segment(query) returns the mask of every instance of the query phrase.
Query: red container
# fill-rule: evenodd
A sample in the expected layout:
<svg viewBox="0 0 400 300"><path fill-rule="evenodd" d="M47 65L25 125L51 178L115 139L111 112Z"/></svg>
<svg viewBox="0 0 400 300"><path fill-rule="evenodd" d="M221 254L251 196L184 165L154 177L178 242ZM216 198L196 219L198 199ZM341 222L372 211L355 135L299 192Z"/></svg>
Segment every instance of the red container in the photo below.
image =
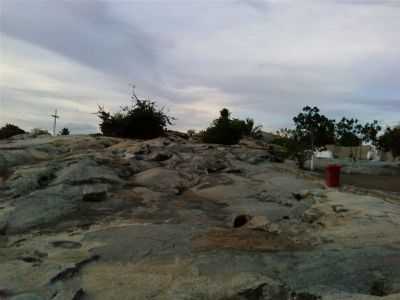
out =
<svg viewBox="0 0 400 300"><path fill-rule="evenodd" d="M327 186L330 187L338 187L340 184L340 176L341 166L339 165L328 165L326 168L325 181Z"/></svg>

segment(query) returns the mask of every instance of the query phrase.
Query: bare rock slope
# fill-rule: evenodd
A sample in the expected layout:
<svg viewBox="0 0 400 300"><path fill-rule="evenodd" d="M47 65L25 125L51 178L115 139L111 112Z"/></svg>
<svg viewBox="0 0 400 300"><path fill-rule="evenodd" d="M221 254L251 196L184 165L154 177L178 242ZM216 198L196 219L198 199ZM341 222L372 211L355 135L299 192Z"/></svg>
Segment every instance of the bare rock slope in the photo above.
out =
<svg viewBox="0 0 400 300"><path fill-rule="evenodd" d="M281 163L271 147L247 141L237 146L223 146L192 143L179 134L147 141L137 141L100 137L78 136L52 138L48 137L0 143L0 299L207 299L235 300L242 299L306 300L313 299L400 299L400 202L395 195L371 194L325 189L318 179L298 171L289 164Z"/></svg>

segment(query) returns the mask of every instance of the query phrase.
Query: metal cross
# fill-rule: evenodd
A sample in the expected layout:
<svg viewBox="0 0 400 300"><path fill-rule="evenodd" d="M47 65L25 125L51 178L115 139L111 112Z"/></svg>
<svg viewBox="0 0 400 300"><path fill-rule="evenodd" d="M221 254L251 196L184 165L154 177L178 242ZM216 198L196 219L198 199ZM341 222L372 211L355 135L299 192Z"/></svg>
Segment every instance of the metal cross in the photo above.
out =
<svg viewBox="0 0 400 300"><path fill-rule="evenodd" d="M56 109L54 114L50 116L53 118L54 118L53 129L53 136L57 135L56 134L56 131L57 119L61 117L58 116L58 112L57 109Z"/></svg>

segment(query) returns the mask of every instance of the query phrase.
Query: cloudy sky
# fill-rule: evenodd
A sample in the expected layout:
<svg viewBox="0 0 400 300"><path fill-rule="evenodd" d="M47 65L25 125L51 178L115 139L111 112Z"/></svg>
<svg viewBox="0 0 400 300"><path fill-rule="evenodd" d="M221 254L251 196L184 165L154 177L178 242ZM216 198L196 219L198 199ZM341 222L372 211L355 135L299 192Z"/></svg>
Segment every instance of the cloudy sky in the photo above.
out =
<svg viewBox="0 0 400 300"><path fill-rule="evenodd" d="M94 132L98 130L95 113L98 103L113 111L129 103L131 89L130 84L135 83L138 96L155 100L176 118L175 129L184 130L205 128L222 107L228 107L236 117L252 117L266 129L273 130L291 125L291 118L305 105L317 105L330 117L355 116L364 121L376 118L384 124L394 124L400 121L400 0L177 0L0 0L0 126L9 121L27 129L37 127L49 129L51 125L50 115L56 107L61 114L60 125L69 127L73 133Z"/></svg>

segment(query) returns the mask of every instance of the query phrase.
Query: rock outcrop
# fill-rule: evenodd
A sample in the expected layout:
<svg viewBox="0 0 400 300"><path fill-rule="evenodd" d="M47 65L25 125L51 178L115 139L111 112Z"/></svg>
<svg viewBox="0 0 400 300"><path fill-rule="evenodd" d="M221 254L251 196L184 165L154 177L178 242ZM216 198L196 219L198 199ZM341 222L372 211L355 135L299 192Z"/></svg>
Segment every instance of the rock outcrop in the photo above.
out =
<svg viewBox="0 0 400 300"><path fill-rule="evenodd" d="M243 140L240 145L226 146L194 143L184 134L169 132L167 137L146 141L84 136L27 138L0 143L0 299L186 299L241 300L245 299L298 300L321 299L400 299L400 200L393 194L388 197L377 194L353 193L345 188L337 190L326 189L318 178L299 171L283 162L278 150L262 141Z"/></svg>

